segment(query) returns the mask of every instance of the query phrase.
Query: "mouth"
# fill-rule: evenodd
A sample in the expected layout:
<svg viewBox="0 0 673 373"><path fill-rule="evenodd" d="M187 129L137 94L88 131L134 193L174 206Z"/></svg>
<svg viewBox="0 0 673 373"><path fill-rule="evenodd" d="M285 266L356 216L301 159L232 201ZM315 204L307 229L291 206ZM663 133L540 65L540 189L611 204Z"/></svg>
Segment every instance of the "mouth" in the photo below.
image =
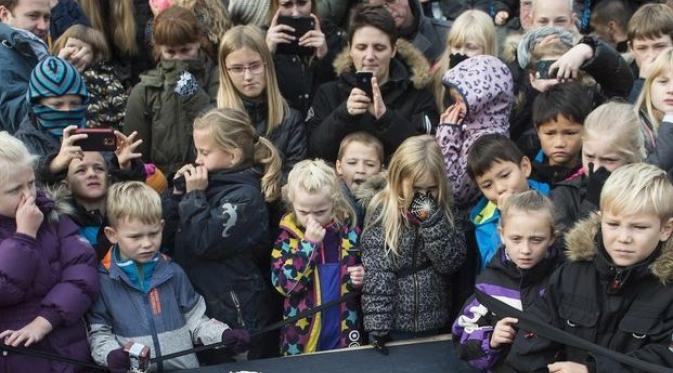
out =
<svg viewBox="0 0 673 373"><path fill-rule="evenodd" d="M90 182L85 185L89 188L98 188L102 186L102 183L98 182Z"/></svg>
<svg viewBox="0 0 673 373"><path fill-rule="evenodd" d="M666 105L673 106L673 99L668 99L664 100L664 102Z"/></svg>

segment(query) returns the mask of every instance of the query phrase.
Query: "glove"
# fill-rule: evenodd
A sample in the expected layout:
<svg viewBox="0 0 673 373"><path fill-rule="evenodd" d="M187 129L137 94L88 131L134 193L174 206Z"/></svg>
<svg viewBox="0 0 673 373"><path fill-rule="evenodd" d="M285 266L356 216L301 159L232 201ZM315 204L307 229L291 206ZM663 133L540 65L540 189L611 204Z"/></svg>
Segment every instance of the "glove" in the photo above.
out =
<svg viewBox="0 0 673 373"><path fill-rule="evenodd" d="M416 218L419 222L423 222L430 218L438 209L437 203L430 193L425 194L416 193L413 199L411 204L410 211L411 215Z"/></svg>
<svg viewBox="0 0 673 373"><path fill-rule="evenodd" d="M370 333L369 336L370 343L374 348L378 352L386 356L390 353L386 345L388 342L393 341L389 334L385 333L386 334L376 334Z"/></svg>
<svg viewBox="0 0 673 373"><path fill-rule="evenodd" d="M199 86L198 82L194 76L189 71L183 71L180 75L175 87L174 92L180 97L187 98L193 96L198 90Z"/></svg>
<svg viewBox="0 0 673 373"><path fill-rule="evenodd" d="M449 56L449 69L453 68L454 67L463 61L467 60L469 58L467 55L459 53L451 53Z"/></svg>
<svg viewBox="0 0 673 373"><path fill-rule="evenodd" d="M248 332L244 329L228 329L223 332L222 337L222 342L227 345L228 345L230 350L236 354L244 352L248 350L250 343L250 336Z"/></svg>
<svg viewBox="0 0 673 373"><path fill-rule="evenodd" d="M589 175L587 181L587 191L584 199L591 203L598 208L600 201L600 197L601 191L607 179L611 173L605 168L601 167L594 172L594 164L589 162Z"/></svg>
<svg viewBox="0 0 673 373"><path fill-rule="evenodd" d="M128 353L122 347L117 349L113 350L108 354L106 359L109 370L113 373L127 373L130 369L130 361Z"/></svg>

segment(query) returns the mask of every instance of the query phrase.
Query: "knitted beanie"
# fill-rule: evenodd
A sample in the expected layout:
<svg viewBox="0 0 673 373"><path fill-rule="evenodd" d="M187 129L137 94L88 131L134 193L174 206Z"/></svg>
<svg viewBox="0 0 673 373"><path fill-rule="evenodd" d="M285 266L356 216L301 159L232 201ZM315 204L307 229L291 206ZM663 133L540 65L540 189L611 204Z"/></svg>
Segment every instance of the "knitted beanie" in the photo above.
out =
<svg viewBox="0 0 673 373"><path fill-rule="evenodd" d="M268 26L269 19L268 15L270 7L270 0L229 0L229 12L232 20L236 25L245 24L251 24L260 27L264 27Z"/></svg>
<svg viewBox="0 0 673 373"><path fill-rule="evenodd" d="M545 26L527 32L520 41L517 48L517 57L519 65L522 69L527 69L531 59L531 55L536 45L546 37L554 35L558 37L561 42L571 48L574 46L575 35L571 32L565 29L549 26Z"/></svg>
<svg viewBox="0 0 673 373"><path fill-rule="evenodd" d="M29 102L33 103L41 98L50 97L56 97L68 95L80 95L83 99L83 103L87 103L88 99L88 92L83 78L73 65L63 59L57 57L49 56L38 63L31 73L27 95Z"/></svg>

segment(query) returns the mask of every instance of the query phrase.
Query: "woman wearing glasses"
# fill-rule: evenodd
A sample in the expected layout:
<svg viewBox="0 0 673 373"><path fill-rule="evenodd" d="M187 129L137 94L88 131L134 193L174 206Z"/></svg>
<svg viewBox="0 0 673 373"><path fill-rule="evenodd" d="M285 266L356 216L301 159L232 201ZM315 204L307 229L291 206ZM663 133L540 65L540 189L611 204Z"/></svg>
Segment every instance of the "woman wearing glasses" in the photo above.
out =
<svg viewBox="0 0 673 373"><path fill-rule="evenodd" d="M215 105L215 100L219 84L216 64L208 58L201 48L200 32L197 23L197 19L192 12L184 8L173 6L160 13L155 19L153 29L154 51L158 66L141 76L141 82L134 87L129 97L123 132L128 135L136 131L143 142L137 151L143 154L145 162L152 162L172 180L172 175L182 166L195 160L192 133L194 119L207 108Z"/></svg>
<svg viewBox="0 0 673 373"><path fill-rule="evenodd" d="M303 117L299 112L289 107L281 94L272 57L267 47L262 31L255 26L237 26L227 31L222 38L219 53L220 75L217 102L218 107L236 108L247 112L259 135L268 138L281 154L283 174L285 178L294 164L306 158L307 148Z"/></svg>

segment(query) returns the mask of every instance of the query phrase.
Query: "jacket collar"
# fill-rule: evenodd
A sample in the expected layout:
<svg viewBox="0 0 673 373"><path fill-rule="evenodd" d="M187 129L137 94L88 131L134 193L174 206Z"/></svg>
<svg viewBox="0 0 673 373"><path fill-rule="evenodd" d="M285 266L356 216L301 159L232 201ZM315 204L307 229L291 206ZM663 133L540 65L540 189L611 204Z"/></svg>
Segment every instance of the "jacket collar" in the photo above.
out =
<svg viewBox="0 0 673 373"><path fill-rule="evenodd" d="M533 268L526 270L519 269L513 261L508 257L504 245L501 245L496 254L497 260L492 260L488 265L489 268L506 273L508 277L519 280L522 287L539 282L552 272L558 261L558 248L554 244L548 248L547 255L536 265Z"/></svg>
<svg viewBox="0 0 673 373"><path fill-rule="evenodd" d="M124 270L119 267L113 257L115 249L114 245L106 254L99 264L99 272L108 274L111 279L117 281L121 281L130 287L139 291L143 290L138 288L137 284L133 283ZM163 254L158 254L155 266L151 275L152 276L149 288L145 290L148 291L161 285L173 277L174 273L170 265L171 259Z"/></svg>
<svg viewBox="0 0 673 373"><path fill-rule="evenodd" d="M0 22L0 48L7 48L14 49L21 54L30 58L38 59L38 57L31 46L31 42L28 36L4 23ZM47 46L43 41L45 51L47 50Z"/></svg>

